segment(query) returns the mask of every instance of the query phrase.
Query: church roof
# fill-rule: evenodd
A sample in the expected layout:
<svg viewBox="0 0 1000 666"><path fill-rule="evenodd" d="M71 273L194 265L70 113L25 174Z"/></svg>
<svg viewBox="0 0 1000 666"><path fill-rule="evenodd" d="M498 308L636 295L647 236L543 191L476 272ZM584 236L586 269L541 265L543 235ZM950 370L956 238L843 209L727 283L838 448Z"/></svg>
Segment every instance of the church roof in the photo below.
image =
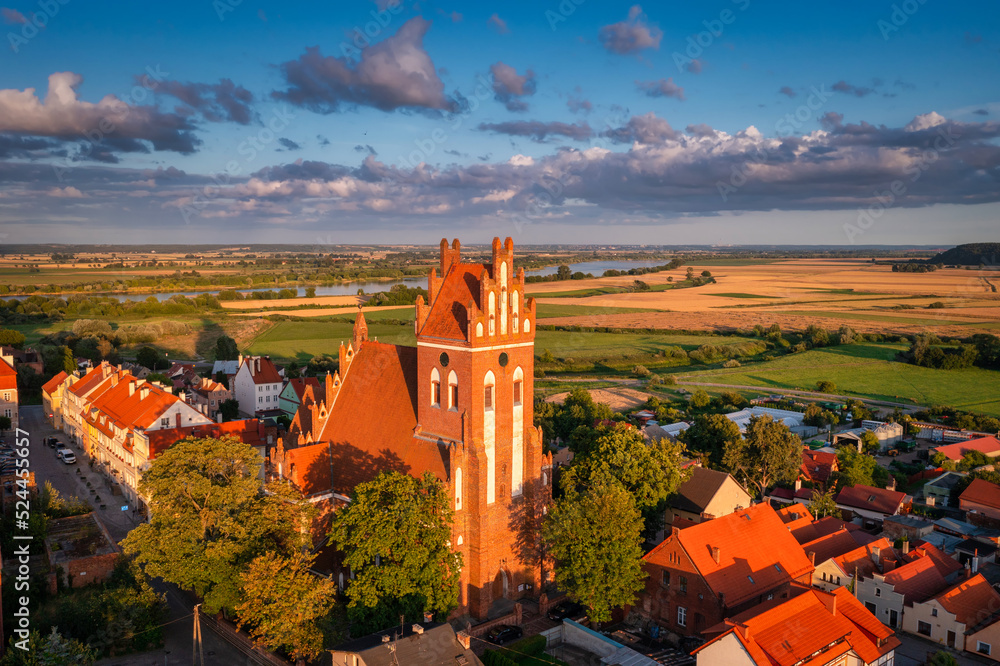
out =
<svg viewBox="0 0 1000 666"><path fill-rule="evenodd" d="M434 301L429 304L430 308L428 318L418 333L419 336L464 341L468 339L468 304L472 301L481 312L484 308L480 301L480 289L481 277L487 268L482 264L471 264L457 263L452 265L443 277L442 283Z"/></svg>
<svg viewBox="0 0 1000 666"><path fill-rule="evenodd" d="M386 344L368 340L361 344L342 379L342 383L321 436L316 440L329 444L329 458L332 489L347 494L356 484L373 479L380 471L393 470L417 476L427 471L442 479L448 479L450 475L447 465L448 453L444 445L415 438L414 433L417 427L417 348Z"/></svg>

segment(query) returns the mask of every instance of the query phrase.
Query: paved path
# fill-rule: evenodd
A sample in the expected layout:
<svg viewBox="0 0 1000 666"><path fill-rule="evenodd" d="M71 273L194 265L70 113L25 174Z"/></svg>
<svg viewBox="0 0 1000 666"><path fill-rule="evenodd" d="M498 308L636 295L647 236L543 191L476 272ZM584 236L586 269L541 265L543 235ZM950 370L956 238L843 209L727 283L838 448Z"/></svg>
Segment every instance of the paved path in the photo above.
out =
<svg viewBox="0 0 1000 666"><path fill-rule="evenodd" d="M29 433L30 440L29 469L35 473L37 485L41 488L47 480L64 496L76 496L87 499L94 507L95 503L85 483L89 480L107 506L106 511L95 507L95 515L116 541L121 541L136 524L130 511L121 512L122 496L114 497L103 476L91 470L84 452L70 443L70 438L49 425L41 406L24 406L19 409L20 427ZM192 605L186 594L157 579L151 583L157 592L166 594L169 610L168 624L164 629L165 644L162 650L125 657L105 659L99 662L102 666L190 666L192 643ZM224 666L250 664L245 657L203 625L202 631L206 663ZM78 462L69 466L56 458L55 450L43 445L43 437L54 435L76 452Z"/></svg>

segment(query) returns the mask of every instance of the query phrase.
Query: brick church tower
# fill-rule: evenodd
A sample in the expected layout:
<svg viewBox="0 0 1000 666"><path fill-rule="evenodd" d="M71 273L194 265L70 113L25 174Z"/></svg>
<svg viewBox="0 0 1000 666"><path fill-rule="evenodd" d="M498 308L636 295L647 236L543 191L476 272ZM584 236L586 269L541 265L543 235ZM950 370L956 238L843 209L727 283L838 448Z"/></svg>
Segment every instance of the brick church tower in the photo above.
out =
<svg viewBox="0 0 1000 666"><path fill-rule="evenodd" d="M544 453L540 429L533 426L535 301L524 296L524 269L514 270L512 240L494 239L489 263L462 263L459 241L441 241L440 269L429 271L427 302L417 297L415 323L416 347L389 345L369 338L365 317L359 312L351 341L341 345L339 370L317 389L308 386L285 439L270 462L314 501L344 501L355 486L388 469L417 476L429 471L446 484L454 511L452 547L463 554L459 611L483 619L495 602L537 596L541 591L541 562L538 555L538 529L545 504L551 496L551 455Z"/></svg>
<svg viewBox="0 0 1000 666"><path fill-rule="evenodd" d="M544 456L540 431L533 426L533 402L535 302L524 295L524 269L514 269L512 239L494 239L490 264L463 264L459 241L441 241L440 271L430 271L427 303L418 297L416 312L419 436L462 443L453 449L452 465L455 517L455 541L464 558L462 602L473 615L483 617L493 601L539 594L541 582L538 567L523 562L524 554L516 547L523 525L518 524L549 492L551 458Z"/></svg>

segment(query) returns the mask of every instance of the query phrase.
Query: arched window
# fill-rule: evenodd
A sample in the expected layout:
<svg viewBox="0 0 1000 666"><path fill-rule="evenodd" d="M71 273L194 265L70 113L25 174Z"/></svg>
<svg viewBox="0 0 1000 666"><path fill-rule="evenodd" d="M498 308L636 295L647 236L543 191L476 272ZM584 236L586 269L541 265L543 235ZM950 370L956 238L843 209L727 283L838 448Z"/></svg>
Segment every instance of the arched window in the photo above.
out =
<svg viewBox="0 0 1000 666"><path fill-rule="evenodd" d="M452 410L458 410L458 378L456 373L453 369L449 374L448 383L448 408Z"/></svg>
<svg viewBox="0 0 1000 666"><path fill-rule="evenodd" d="M482 337L484 331L482 322L478 322L476 326L476 336L478 337Z"/></svg>
<svg viewBox="0 0 1000 666"><path fill-rule="evenodd" d="M531 327L530 320L526 318L524 321L524 331L525 333L529 333L531 329Z"/></svg>
<svg viewBox="0 0 1000 666"><path fill-rule="evenodd" d="M496 333L495 320L495 315L491 314L489 317L489 334L492 338ZM492 293L491 296L492 298Z"/></svg>
<svg viewBox="0 0 1000 666"><path fill-rule="evenodd" d="M484 379L484 410L491 411L494 409L495 395L495 377L492 371L488 371Z"/></svg>
<svg viewBox="0 0 1000 666"><path fill-rule="evenodd" d="M431 394L430 398L431 406L435 407L439 407L441 402L441 382L440 373L436 367L432 368L431 377Z"/></svg>
<svg viewBox="0 0 1000 666"><path fill-rule="evenodd" d="M518 293L515 289L511 294L510 300L511 302L512 317L513 333L517 334L519 331L519 302Z"/></svg>
<svg viewBox="0 0 1000 666"><path fill-rule="evenodd" d="M338 587L340 591L344 591L344 577L343 572L340 572L338 578Z"/></svg>
<svg viewBox="0 0 1000 666"><path fill-rule="evenodd" d="M522 404L523 396L523 382L524 374L521 368L517 367L513 374L513 401L516 406Z"/></svg>
<svg viewBox="0 0 1000 666"><path fill-rule="evenodd" d="M500 282L502 286L506 286L507 282L507 262L505 261L501 263L500 270Z"/></svg>
<svg viewBox="0 0 1000 666"><path fill-rule="evenodd" d="M496 297L494 293L490 291L488 299L489 325L489 334L492 338L496 333L495 325L496 311Z"/></svg>
<svg viewBox="0 0 1000 666"><path fill-rule="evenodd" d="M462 473L462 469L460 468L456 468L455 477L455 510L462 510L462 484L463 480Z"/></svg>
<svg viewBox="0 0 1000 666"><path fill-rule="evenodd" d="M500 324L500 329L501 335L506 335L507 331L507 324L508 302L506 285L504 285L501 290L501 301Z"/></svg>

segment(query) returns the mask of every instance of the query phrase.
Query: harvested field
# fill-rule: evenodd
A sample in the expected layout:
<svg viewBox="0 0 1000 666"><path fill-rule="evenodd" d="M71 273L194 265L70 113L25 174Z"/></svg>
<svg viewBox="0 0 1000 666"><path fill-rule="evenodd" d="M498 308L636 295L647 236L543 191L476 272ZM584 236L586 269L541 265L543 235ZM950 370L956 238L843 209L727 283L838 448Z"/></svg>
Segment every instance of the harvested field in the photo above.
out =
<svg viewBox="0 0 1000 666"><path fill-rule="evenodd" d="M651 394L630 388L622 387L620 388L592 389L588 391L595 402L606 404L615 412L625 412L635 409L647 401ZM546 398L547 402L561 404L570 393L564 392L552 395Z"/></svg>

